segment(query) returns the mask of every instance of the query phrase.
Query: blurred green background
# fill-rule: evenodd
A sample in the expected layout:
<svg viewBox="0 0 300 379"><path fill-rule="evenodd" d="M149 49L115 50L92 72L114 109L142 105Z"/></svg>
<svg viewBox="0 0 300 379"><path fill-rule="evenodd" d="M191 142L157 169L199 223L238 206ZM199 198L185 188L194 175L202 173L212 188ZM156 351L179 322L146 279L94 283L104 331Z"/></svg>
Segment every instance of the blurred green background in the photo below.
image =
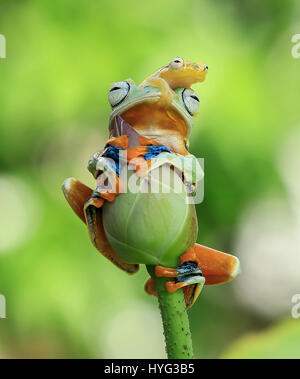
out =
<svg viewBox="0 0 300 379"><path fill-rule="evenodd" d="M0 60L0 294L6 295L7 319L0 319L0 357L57 358L153 358L165 357L161 325L156 299L146 295L142 288L148 274L144 268L132 278L117 269L92 247L85 226L74 215L62 195L61 184L66 177L73 176L93 187L95 183L85 167L91 155L102 148L107 138L107 128L110 109L106 96L111 83L130 77L139 83L148 75L177 56L196 61L202 60L210 67L206 83L194 86L202 102L191 142L192 153L205 159L205 202L197 206L199 222L199 243L240 256L243 269L241 277L229 285L205 288L196 304L189 312L196 357L275 358L300 357L300 321L291 317L292 296L300 292L300 178L300 118L299 114L300 60L292 57L292 36L299 32L300 3L292 0L226 0L102 1L54 0L0 0L0 31L7 39L7 59Z"/></svg>

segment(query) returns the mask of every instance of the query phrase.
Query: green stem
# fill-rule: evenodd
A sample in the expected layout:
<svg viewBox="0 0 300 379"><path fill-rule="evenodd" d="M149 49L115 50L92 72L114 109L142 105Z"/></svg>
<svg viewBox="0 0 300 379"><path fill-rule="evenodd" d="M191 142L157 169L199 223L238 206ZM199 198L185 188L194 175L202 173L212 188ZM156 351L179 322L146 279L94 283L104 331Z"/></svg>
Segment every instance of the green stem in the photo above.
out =
<svg viewBox="0 0 300 379"><path fill-rule="evenodd" d="M169 359L193 359L193 352L189 321L184 300L183 291L179 290L171 294L167 292L165 285L166 281L170 279L156 277L154 271L154 266L146 266L149 273L154 280L156 287L162 319L166 345L166 351Z"/></svg>

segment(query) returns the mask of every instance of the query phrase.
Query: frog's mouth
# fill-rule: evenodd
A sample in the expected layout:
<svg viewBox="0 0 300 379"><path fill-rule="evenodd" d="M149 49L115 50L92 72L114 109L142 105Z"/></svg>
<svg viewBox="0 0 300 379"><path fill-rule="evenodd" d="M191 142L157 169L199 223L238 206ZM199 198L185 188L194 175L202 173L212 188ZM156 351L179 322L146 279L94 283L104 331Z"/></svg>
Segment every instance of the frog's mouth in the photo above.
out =
<svg viewBox="0 0 300 379"><path fill-rule="evenodd" d="M142 135L150 136L153 138L161 136L162 134L177 135L185 140L189 137L192 125L191 120L191 116L181 107L174 101L167 106L162 106L160 103L160 94L155 94L155 96L149 96L121 108L116 112L112 112L110 120L110 130L114 124L114 119L118 114L123 119Z"/></svg>

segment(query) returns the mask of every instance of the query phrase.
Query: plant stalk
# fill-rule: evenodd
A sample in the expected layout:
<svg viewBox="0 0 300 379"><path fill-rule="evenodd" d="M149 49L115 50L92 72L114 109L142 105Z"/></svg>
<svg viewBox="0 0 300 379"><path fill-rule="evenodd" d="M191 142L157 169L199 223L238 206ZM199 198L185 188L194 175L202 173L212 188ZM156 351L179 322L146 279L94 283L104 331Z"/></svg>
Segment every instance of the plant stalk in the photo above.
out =
<svg viewBox="0 0 300 379"><path fill-rule="evenodd" d="M167 292L165 285L166 281L171 280L167 278L159 278L155 276L155 266L146 266L149 273L154 280L156 287L163 325L167 355L169 359L193 359L193 349L189 321L184 298L183 291L179 290L171 294Z"/></svg>

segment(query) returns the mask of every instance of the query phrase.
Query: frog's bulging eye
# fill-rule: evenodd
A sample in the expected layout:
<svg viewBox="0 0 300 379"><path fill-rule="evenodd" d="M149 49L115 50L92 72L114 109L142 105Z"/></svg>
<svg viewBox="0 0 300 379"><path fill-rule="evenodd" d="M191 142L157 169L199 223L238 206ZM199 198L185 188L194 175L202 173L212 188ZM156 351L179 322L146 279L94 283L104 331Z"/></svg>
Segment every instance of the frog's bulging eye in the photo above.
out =
<svg viewBox="0 0 300 379"><path fill-rule="evenodd" d="M122 82L118 82L113 84L110 89L108 94L108 98L110 103L112 107L115 107L122 103L127 96L130 90L130 85L128 82L124 81Z"/></svg>
<svg viewBox="0 0 300 379"><path fill-rule="evenodd" d="M185 107L188 112L191 116L193 116L197 113L199 109L200 101L198 97L195 92L190 89L184 89L182 92L182 99Z"/></svg>
<svg viewBox="0 0 300 379"><path fill-rule="evenodd" d="M182 58L178 57L175 58L171 61L169 65L171 69L177 70L182 68L184 65L184 60Z"/></svg>

